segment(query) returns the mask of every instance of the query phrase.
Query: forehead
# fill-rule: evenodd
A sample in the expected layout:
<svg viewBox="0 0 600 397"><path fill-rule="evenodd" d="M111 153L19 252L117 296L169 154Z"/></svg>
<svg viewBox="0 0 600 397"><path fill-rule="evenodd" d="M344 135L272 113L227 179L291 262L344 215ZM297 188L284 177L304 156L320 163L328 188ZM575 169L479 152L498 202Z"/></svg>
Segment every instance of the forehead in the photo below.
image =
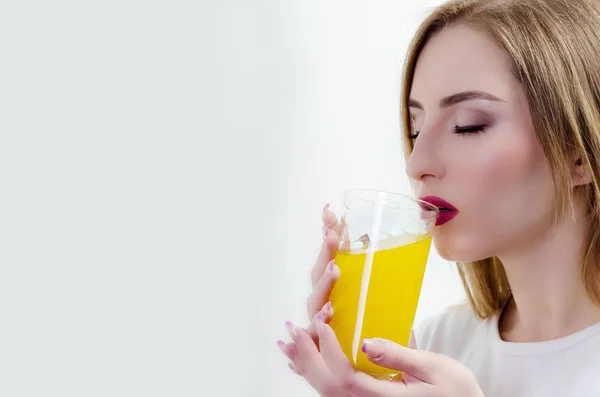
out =
<svg viewBox="0 0 600 397"><path fill-rule="evenodd" d="M507 54L490 37L483 33L464 26L457 26L444 29L431 38L422 51L417 62L411 92L411 98L422 102L435 101L442 97L463 91L476 90L485 91L509 101L519 87L518 81L510 73L510 60Z"/></svg>

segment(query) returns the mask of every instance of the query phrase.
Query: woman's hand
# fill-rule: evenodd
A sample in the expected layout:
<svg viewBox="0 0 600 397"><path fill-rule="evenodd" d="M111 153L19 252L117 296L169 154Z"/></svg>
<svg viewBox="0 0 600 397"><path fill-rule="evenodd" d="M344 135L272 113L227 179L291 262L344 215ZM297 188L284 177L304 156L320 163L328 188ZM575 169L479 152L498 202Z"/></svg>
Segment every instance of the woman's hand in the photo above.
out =
<svg viewBox="0 0 600 397"><path fill-rule="evenodd" d="M325 316L317 314L314 327L318 334L319 348L306 330L288 325L288 330L293 342L288 344L280 342L281 349L291 361L290 367L293 371L302 376L324 397L433 397L437 396L452 397L483 397L483 394L471 372L460 363L448 357L430 352L411 349L383 339L372 339L364 341L362 349L369 360L381 366L401 371L403 375L400 381L381 380L355 370L342 351L333 330L323 320Z"/></svg>
<svg viewBox="0 0 600 397"><path fill-rule="evenodd" d="M312 285L313 289L307 300L307 312L311 325L306 329L316 343L318 343L318 336L314 326L314 318L319 313L323 314L325 323L329 321L333 312L329 303L329 296L332 289L340 275L339 268L335 265L333 260L337 251L339 240L340 225L334 213L329 210L329 204L326 204L322 212L323 228L323 242L315 264L311 272ZM291 326L290 322L287 326Z"/></svg>

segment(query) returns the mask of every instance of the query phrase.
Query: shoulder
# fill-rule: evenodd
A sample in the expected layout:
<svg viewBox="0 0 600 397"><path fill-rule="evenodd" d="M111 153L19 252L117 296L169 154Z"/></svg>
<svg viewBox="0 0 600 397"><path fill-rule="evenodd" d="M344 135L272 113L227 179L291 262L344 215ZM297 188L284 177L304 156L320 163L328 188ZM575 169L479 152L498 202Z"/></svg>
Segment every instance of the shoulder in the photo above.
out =
<svg viewBox="0 0 600 397"><path fill-rule="evenodd" d="M465 345L476 341L478 336L484 328L484 324L490 321L478 319L470 304L466 303L449 306L439 313L427 318L414 328L416 347L421 350L426 350L449 355L456 349L463 349Z"/></svg>

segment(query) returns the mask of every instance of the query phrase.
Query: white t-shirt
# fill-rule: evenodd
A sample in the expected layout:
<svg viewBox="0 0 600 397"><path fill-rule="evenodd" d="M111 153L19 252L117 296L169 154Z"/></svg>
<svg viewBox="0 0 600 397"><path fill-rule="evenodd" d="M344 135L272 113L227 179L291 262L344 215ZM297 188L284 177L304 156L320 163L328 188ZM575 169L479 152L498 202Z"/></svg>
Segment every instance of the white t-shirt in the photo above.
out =
<svg viewBox="0 0 600 397"><path fill-rule="evenodd" d="M600 322L574 334L556 340L531 343L521 343L505 342L500 338L498 330L498 315L486 320L479 320L469 305L465 304L448 308L438 315L428 319L415 329L415 341L418 349L436 352L456 359L470 369L475 376L486 397L600 397Z"/></svg>

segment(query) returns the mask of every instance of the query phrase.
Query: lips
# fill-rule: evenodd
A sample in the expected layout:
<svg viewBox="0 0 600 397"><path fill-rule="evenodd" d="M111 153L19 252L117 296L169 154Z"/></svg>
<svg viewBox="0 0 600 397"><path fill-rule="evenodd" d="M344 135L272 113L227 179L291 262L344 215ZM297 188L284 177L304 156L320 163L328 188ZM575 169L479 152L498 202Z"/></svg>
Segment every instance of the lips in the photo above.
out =
<svg viewBox="0 0 600 397"><path fill-rule="evenodd" d="M458 215L459 211L449 203L442 199L438 197L434 196L425 196L420 198L420 200L427 202L437 207L439 211L439 214L436 220L436 226L442 225L448 222Z"/></svg>

